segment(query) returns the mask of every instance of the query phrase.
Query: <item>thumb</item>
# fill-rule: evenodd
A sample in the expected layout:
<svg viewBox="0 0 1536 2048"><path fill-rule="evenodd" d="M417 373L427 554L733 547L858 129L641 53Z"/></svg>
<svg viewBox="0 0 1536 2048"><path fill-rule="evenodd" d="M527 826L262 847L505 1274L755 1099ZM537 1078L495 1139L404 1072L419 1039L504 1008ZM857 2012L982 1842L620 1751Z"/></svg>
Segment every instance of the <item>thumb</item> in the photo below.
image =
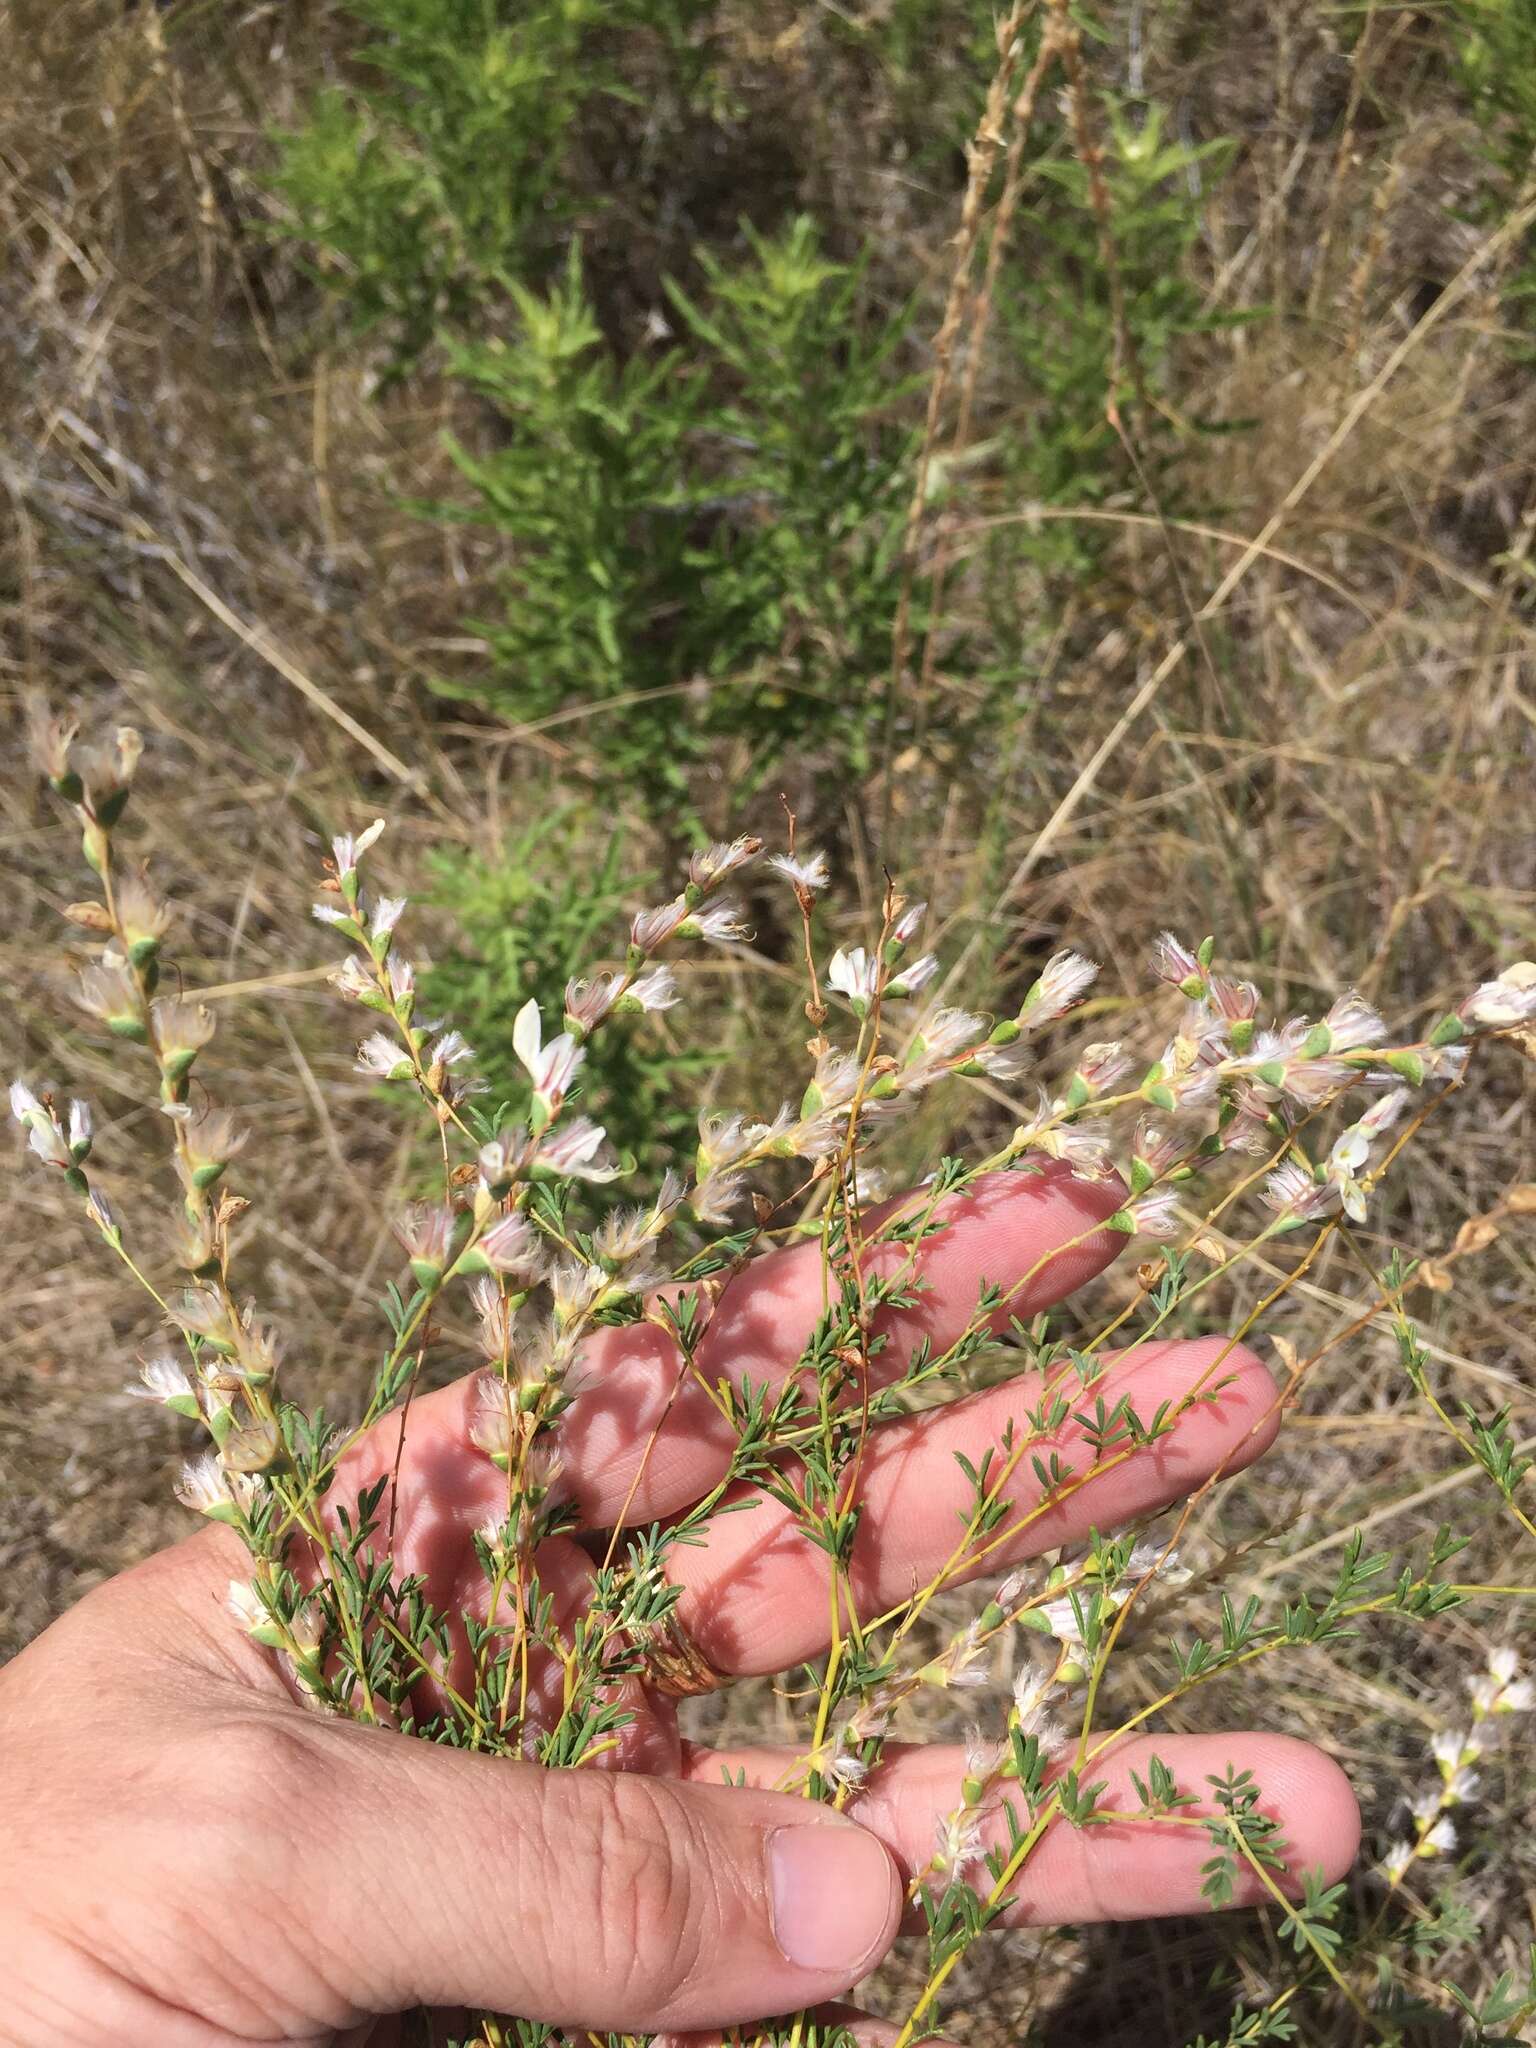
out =
<svg viewBox="0 0 1536 2048"><path fill-rule="evenodd" d="M873 1834L817 1803L757 1789L696 1785L620 1773L554 1770L459 1752L345 1725L281 1719L282 1777L307 1839L298 1855L309 1862L316 1840L325 1844L327 1883L323 1932L328 1970L345 1972L338 1989L363 2011L391 2012L418 2004L480 2007L570 2026L637 2034L723 2026L816 2005L848 1989L878 1962L898 1931L903 1897L893 1860ZM313 1863L306 1888L299 1870L274 1875L281 1892L313 1897Z"/></svg>

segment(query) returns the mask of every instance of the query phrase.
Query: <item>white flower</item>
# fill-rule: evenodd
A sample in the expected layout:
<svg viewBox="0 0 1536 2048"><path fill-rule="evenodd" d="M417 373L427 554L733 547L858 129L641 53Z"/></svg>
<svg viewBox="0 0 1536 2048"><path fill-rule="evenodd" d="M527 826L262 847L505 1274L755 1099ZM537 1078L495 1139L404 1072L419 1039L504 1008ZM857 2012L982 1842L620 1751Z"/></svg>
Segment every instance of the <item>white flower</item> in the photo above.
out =
<svg viewBox="0 0 1536 2048"><path fill-rule="evenodd" d="M1507 1028L1531 1021L1536 1015L1536 963L1518 962L1503 971L1497 979L1482 983L1462 1006L1462 1015L1471 1023L1492 1029Z"/></svg>
<svg viewBox="0 0 1536 2048"><path fill-rule="evenodd" d="M1444 1774L1450 1775L1463 1765L1475 1760L1481 1753L1481 1747L1470 1728L1436 1730L1431 1740L1430 1747L1432 1755Z"/></svg>
<svg viewBox="0 0 1536 2048"><path fill-rule="evenodd" d="M1157 978L1177 987L1190 980L1204 981L1205 977L1197 957L1170 932L1164 931L1154 945L1152 959L1153 971Z"/></svg>
<svg viewBox="0 0 1536 2048"><path fill-rule="evenodd" d="M712 887L727 876L752 860L761 849L761 840L744 835L729 843L718 842L691 857L688 866L688 879L696 886L702 888Z"/></svg>
<svg viewBox="0 0 1536 2048"><path fill-rule="evenodd" d="M858 1757L841 1753L828 1764L825 1774L837 1784L847 1789L856 1791L862 1788L869 1774L869 1765Z"/></svg>
<svg viewBox="0 0 1536 2048"><path fill-rule="evenodd" d="M648 1012L659 1012L673 1007L680 998L676 978L671 969L663 965L658 965L636 979L625 994L625 1001L637 1003L642 1010Z"/></svg>
<svg viewBox="0 0 1536 2048"><path fill-rule="evenodd" d="M916 995L930 982L938 971L939 963L935 954L927 953L895 972L887 982L885 993L889 997L906 999Z"/></svg>
<svg viewBox="0 0 1536 2048"><path fill-rule="evenodd" d="M934 1862L938 1868L960 1874L967 1868L984 1860L985 1850L980 1821L973 1812L962 1809L937 1821Z"/></svg>
<svg viewBox="0 0 1536 2048"><path fill-rule="evenodd" d="M1099 972L1098 964L1073 951L1067 950L1058 953L1051 958L1026 997L1019 1020L1025 1028L1035 1028L1060 1018L1078 1003Z"/></svg>
<svg viewBox="0 0 1536 2048"><path fill-rule="evenodd" d="M474 1058L473 1049L457 1029L447 1032L430 1047L428 1055L428 1065L446 1068L462 1065Z"/></svg>
<svg viewBox="0 0 1536 2048"><path fill-rule="evenodd" d="M332 858L338 875L343 877L355 870L361 857L377 840L385 829L385 820L379 817L359 835L341 834L332 839Z"/></svg>
<svg viewBox="0 0 1536 2048"><path fill-rule="evenodd" d="M686 924L698 937L713 943L728 943L746 938L750 934L742 918L740 905L729 898L692 912Z"/></svg>
<svg viewBox="0 0 1536 2048"><path fill-rule="evenodd" d="M1036 1610L1046 1622L1050 1632L1058 1641L1070 1646L1082 1647L1083 1637L1077 1606L1069 1595L1043 1604Z"/></svg>
<svg viewBox="0 0 1536 2048"><path fill-rule="evenodd" d="M1332 1207L1339 1195L1337 1186L1318 1182L1307 1168L1294 1161L1285 1161L1266 1179L1263 1191L1264 1201L1279 1214L1294 1214L1300 1217L1317 1215Z"/></svg>
<svg viewBox="0 0 1536 2048"><path fill-rule="evenodd" d="M720 1171L709 1174L698 1183L690 1205L700 1222L721 1228L729 1228L732 1212L746 1190L746 1177L742 1173Z"/></svg>
<svg viewBox="0 0 1536 2048"><path fill-rule="evenodd" d="M1020 1728L1025 1735L1038 1732L1045 1719L1046 1703L1050 1690L1050 1677L1042 1668L1031 1663L1025 1663L1016 1674L1013 1683L1013 1700ZM1005 1606L1011 1603L1002 1599L1005 1589L1000 1589L999 1598Z"/></svg>
<svg viewBox="0 0 1536 2048"><path fill-rule="evenodd" d="M312 914L315 920L328 925L338 926L352 921L352 914L346 906L323 902L317 902L312 907Z"/></svg>
<svg viewBox="0 0 1536 2048"><path fill-rule="evenodd" d="M806 856L776 854L769 857L768 865L798 889L814 895L826 888L831 880L826 854L818 851Z"/></svg>
<svg viewBox="0 0 1536 2048"><path fill-rule="evenodd" d="M227 1474L213 1453L205 1453L199 1458L185 1462L174 1492L182 1504L195 1511L216 1519L233 1520L235 1508L244 1508L253 1496L251 1482L243 1476Z"/></svg>
<svg viewBox="0 0 1536 2048"><path fill-rule="evenodd" d="M873 1001L879 985L880 963L862 947L836 950L827 970L827 984L844 995L860 1013Z"/></svg>
<svg viewBox="0 0 1536 2048"><path fill-rule="evenodd" d="M631 923L631 944L648 955L676 931L688 914L687 903L681 895L665 905L637 913Z"/></svg>
<svg viewBox="0 0 1536 2048"><path fill-rule="evenodd" d="M558 1107L585 1057L584 1050L569 1033L561 1033L544 1045L539 1007L535 1000L529 998L514 1021L513 1040L514 1051L531 1076L535 1095L551 1109Z"/></svg>
<svg viewBox="0 0 1536 2048"><path fill-rule="evenodd" d="M1502 1685L1506 1685L1516 1677L1519 1668L1517 1652L1510 1645L1500 1645L1490 1650L1487 1661L1488 1674Z"/></svg>
<svg viewBox="0 0 1536 2048"><path fill-rule="evenodd" d="M892 927L890 937L892 943L904 946L909 943L916 934L927 912L927 902L917 901L907 906L898 917Z"/></svg>
<svg viewBox="0 0 1536 2048"><path fill-rule="evenodd" d="M1158 1241L1166 1241L1177 1235L1180 1227L1178 1216L1178 1197L1175 1190L1168 1188L1153 1188L1127 1206L1137 1233Z"/></svg>
<svg viewBox="0 0 1536 2048"><path fill-rule="evenodd" d="M1468 1768L1463 1767L1452 1772L1446 1783L1445 1796L1448 1802L1467 1803L1475 1796L1480 1781L1477 1774Z"/></svg>
<svg viewBox="0 0 1536 2048"><path fill-rule="evenodd" d="M494 1270L506 1274L535 1274L541 1265L540 1241L534 1229L520 1212L513 1211L497 1219L478 1241L477 1248Z"/></svg>
<svg viewBox="0 0 1536 2048"><path fill-rule="evenodd" d="M1405 1087L1397 1087L1382 1095L1358 1120L1355 1128L1373 1139L1385 1133L1395 1125L1413 1100L1413 1092Z"/></svg>
<svg viewBox="0 0 1536 2048"><path fill-rule="evenodd" d="M226 1604L227 1610L242 1629L258 1639L280 1636L280 1631L274 1624L273 1619L257 1587L249 1581L230 1580Z"/></svg>
<svg viewBox="0 0 1536 2048"><path fill-rule="evenodd" d="M578 1116L564 1122L546 1134L540 1144L534 1163L558 1175L596 1183L608 1182L619 1174L620 1167L608 1145L605 1130L588 1117Z"/></svg>
<svg viewBox="0 0 1536 2048"><path fill-rule="evenodd" d="M1367 1190L1358 1177L1359 1169L1368 1164L1370 1152L1369 1137L1356 1125L1346 1130L1332 1147L1325 1171L1328 1181L1338 1188L1343 1211L1354 1221L1362 1223L1367 1219Z"/></svg>
<svg viewBox="0 0 1536 2048"><path fill-rule="evenodd" d="M1389 1883L1394 1886L1401 1882L1413 1861L1414 1851L1412 1844L1400 1840L1392 1845L1382 1860L1381 1868Z"/></svg>
<svg viewBox="0 0 1536 2048"><path fill-rule="evenodd" d="M19 1121L26 1123L31 1116L47 1116L39 1099L27 1085L18 1079L10 1084L9 1097L12 1114Z"/></svg>
<svg viewBox="0 0 1536 2048"><path fill-rule="evenodd" d="M1449 1817L1441 1817L1425 1833L1420 1844L1420 1853L1429 1855L1454 1852L1457 1840L1455 1825Z"/></svg>
<svg viewBox="0 0 1536 2048"><path fill-rule="evenodd" d="M161 1350L141 1361L139 1383L128 1386L125 1390L131 1397L177 1407L185 1414L194 1415L198 1412L195 1388L183 1365L170 1352Z"/></svg>
<svg viewBox="0 0 1536 2048"><path fill-rule="evenodd" d="M407 905L408 898L381 898L372 911L369 923L370 936L377 940L392 932Z"/></svg>
<svg viewBox="0 0 1536 2048"><path fill-rule="evenodd" d="M349 999L372 1003L374 1007L378 1007L378 992L377 985L360 959L356 954L348 954L340 966L327 977L332 986Z"/></svg>
<svg viewBox="0 0 1536 2048"><path fill-rule="evenodd" d="M1333 1051L1353 1050L1378 1044L1386 1035L1386 1026L1378 1013L1358 992L1349 991L1334 1003L1323 1020L1330 1033Z"/></svg>
<svg viewBox="0 0 1536 2048"><path fill-rule="evenodd" d="M373 1032L359 1044L356 1064L359 1071L390 1079L408 1077L413 1070L410 1058L400 1045L381 1032Z"/></svg>
<svg viewBox="0 0 1536 2048"><path fill-rule="evenodd" d="M512 1391L504 1382L489 1373L480 1375L468 1432L472 1443L493 1458L503 1458L509 1455L515 1439Z"/></svg>

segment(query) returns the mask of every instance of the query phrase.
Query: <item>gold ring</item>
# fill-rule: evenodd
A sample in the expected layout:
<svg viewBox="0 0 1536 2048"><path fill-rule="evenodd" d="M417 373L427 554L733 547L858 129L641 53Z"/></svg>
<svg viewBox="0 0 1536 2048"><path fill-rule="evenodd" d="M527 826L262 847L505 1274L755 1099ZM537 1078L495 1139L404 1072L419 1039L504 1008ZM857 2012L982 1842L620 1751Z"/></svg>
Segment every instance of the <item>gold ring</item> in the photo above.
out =
<svg viewBox="0 0 1536 2048"><path fill-rule="evenodd" d="M674 1611L649 1629L643 1647L647 1683L665 1696L676 1698L700 1697L720 1690L729 1683L728 1677L712 1665L682 1625Z"/></svg>

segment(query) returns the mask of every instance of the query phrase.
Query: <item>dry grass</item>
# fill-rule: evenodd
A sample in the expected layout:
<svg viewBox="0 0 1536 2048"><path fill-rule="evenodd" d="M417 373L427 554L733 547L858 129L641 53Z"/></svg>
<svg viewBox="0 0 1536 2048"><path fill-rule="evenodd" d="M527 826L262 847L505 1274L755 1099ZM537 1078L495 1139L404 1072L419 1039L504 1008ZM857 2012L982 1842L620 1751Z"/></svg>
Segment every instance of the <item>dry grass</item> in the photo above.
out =
<svg viewBox="0 0 1536 2048"><path fill-rule="evenodd" d="M1476 177L1471 135L1437 69L1427 26L1386 9L1362 60L1337 48L1323 7L1243 7L1157 35L1162 92L1199 134L1236 133L1238 164L1210 201L1202 264L1213 310L1272 305L1282 316L1213 335L1200 374L1212 411L1253 421L1200 457L1215 528L1163 530L1129 500L1103 589L1084 591L977 833L974 778L916 768L898 787L900 838L920 859L962 990L1023 966L1061 933L1106 961L1105 988L1133 985L1154 929L1213 930L1283 1007L1307 1009L1357 980L1397 1024L1423 1024L1494 958L1536 952L1536 700L1523 565L1536 523L1536 392L1498 333L1500 247L1468 270L1482 238L1451 211ZM489 585L488 549L405 515L399 497L440 488L451 395L416 382L379 399L357 354L316 352L319 306L288 252L264 238L263 135L335 54L325 7L202 11L167 50L154 8L20 1L0 26L0 216L10 265L0 305L5 527L3 703L37 687L142 727L151 746L140 844L187 916L180 957L220 1006L219 1089L260 1131L244 1175L262 1191L243 1252L311 1387L334 1387L385 1271L385 1217L411 1160L350 1064L344 1029L314 971L327 949L305 918L320 829L391 810L394 877L410 883L434 845L492 845L580 764L580 724L535 737L466 728L425 693L426 676L475 659L463 623ZM166 1498L174 1431L118 1394L143 1326L40 1176L15 1171L0 1194L12 1280L0 1372L0 1651L14 1650L89 1585L179 1531ZM1410 1548L1444 1518L1472 1537L1464 1577L1507 1578L1511 1547L1459 1454L1415 1404L1381 1330L1327 1354L1307 1380L1286 1441L1258 1475L1205 1507L1187 1546L1237 1596L1325 1574L1352 1525L1382 1548ZM1253 1924L1005 1941L961 1980L960 2037L972 2043L1182 2040L1276 1970L1274 1931ZM1475 1604L1414 1636L1392 1629L1224 1690L1222 1717L1308 1732L1348 1765L1373 1829L1422 1778L1421 1743L1507 1615ZM74 850L13 752L0 782L7 884L1 945L7 1066L79 1079L110 1125L105 1154L132 1161L153 1135L60 994L57 911L75 890ZM1435 1256L1531 1167L1532 1069L1508 1054L1440 1117L1368 1248ZM1449 1292L1416 1295L1445 1397L1512 1407L1516 1435L1536 1440L1536 1252L1527 1223L1462 1265ZM1531 1764L1511 1748L1476 1812L1466 1848L1482 1933L1453 1969L1469 1989L1519 1961L1532 1927ZM1287 1301L1272 1333L1305 1357L1342 1321L1361 1281L1337 1248ZM920 225L898 186L864 160L850 115L848 202L902 268ZM812 12L753 46L754 73L825 121ZM1219 1322L1263 1282L1256 1264L1208 1312ZM772 1696L748 1692L713 1711L760 1724ZM954 537L953 590L966 603L968 534ZM742 969L725 1000L751 1013L757 989ZM944 254L926 252L938 307Z"/></svg>

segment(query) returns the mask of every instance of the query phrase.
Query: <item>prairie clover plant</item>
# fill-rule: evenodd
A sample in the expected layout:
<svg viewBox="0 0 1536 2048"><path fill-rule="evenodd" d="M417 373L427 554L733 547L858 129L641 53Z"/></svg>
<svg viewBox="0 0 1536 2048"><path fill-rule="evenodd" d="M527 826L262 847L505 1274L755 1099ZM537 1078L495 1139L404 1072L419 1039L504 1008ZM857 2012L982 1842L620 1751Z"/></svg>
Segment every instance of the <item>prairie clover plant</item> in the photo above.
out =
<svg viewBox="0 0 1536 2048"><path fill-rule="evenodd" d="M1050 1831L1147 1821L1205 1832L1205 1892L1218 1905L1252 1874L1272 1897L1298 1958L1298 1979L1264 2011L1236 2015L1231 2042L1285 2037L1298 1989L1364 2001L1340 1957L1342 1889L1292 1872L1252 1775L1234 1771L1192 1789L1154 1756L1131 1801L1109 1803L1099 1761L1133 1728L1227 1672L1290 1649L1339 1641L1371 1614L1424 1623L1472 1593L1445 1578L1452 1538L1394 1572L1352 1538L1336 1583L1269 1612L1221 1594L1211 1626L1178 1640L1151 1704L1108 1710L1105 1673L1139 1602L1189 1585L1173 1550L1191 1505L1166 1530L1092 1539L1005 1574L958 1628L942 1596L1018 1547L1019 1533L1220 1395L1236 1344L1335 1238L1369 1213L1408 1140L1490 1036L1526 1039L1536 1015L1536 968L1517 964L1409 1043L1352 993L1317 1020L1263 1021L1258 988L1219 969L1213 944L1159 943L1151 1008L1183 1012L1152 1058L1129 1043L1088 1043L1051 1082L1050 1033L1085 998L1097 969L1072 951L1050 958L1014 1015L992 1018L932 1001L937 962L919 948L925 908L888 890L878 933L824 956L818 907L830 865L795 845L767 862L796 903L807 987L808 1075L741 1114L704 1114L693 1154L589 1224L589 1191L626 1173L603 1128L579 1108L582 1069L596 1035L679 1001L670 955L746 937L732 887L761 849L748 837L697 852L678 894L635 915L617 961L570 981L559 1017L528 1001L515 1021L524 1100L493 1109L460 1033L419 1013L401 900L375 891L365 868L384 821L332 840L314 913L347 950L332 980L364 1016L357 1064L432 1124L442 1185L399 1217L400 1274L380 1304L386 1331L346 1428L285 1398L281 1337L233 1271L240 1127L212 1099L203 1065L215 1018L164 966L169 910L118 849L140 747L131 730L97 748L40 714L34 742L51 787L77 817L97 891L66 914L102 948L79 982L82 1006L125 1046L156 1095L180 1192L169 1246L153 1213L121 1218L94 1183L91 1111L18 1079L10 1101L41 1167L62 1174L101 1240L159 1307L168 1333L143 1359L137 1392L202 1431L176 1489L187 1508L239 1532L251 1563L229 1592L230 1623L268 1647L313 1707L434 1741L574 1770L633 1762L647 1676L695 1691L669 1563L741 1480L752 1479L830 1561L830 1652L811 1666L801 1747L780 1788L853 1811L907 1708L925 1694L960 1692L978 1704L1000 1666L1015 1673L1005 1713L970 1737L963 1785L910 1889L928 1928L928 1972L898 2037L903 2048L941 2026L943 1988ZM889 1313L922 1300L924 1246L987 1177L1047 1174L1093 1184L1098 1228L1152 1242L1127 1304L1094 1336L1073 1342L1011 1309L1044 1260L1008 1289L983 1281L958 1336L883 1363ZM666 1526L620 1526L593 1554L589 1588L576 1609L548 1565L574 1512L560 1485L565 1418L599 1385L604 1331L647 1324L725 1424L733 1447L719 1484ZM1029 1378L1017 1416L983 1458L962 1464L969 1500L945 1563L886 1613L861 1614L851 1592L871 1427L960 1387L1003 1340ZM479 1331L464 1415L496 1504L473 1540L480 1582L450 1608L394 1556L389 1476L349 1485L363 1434L397 1447L424 1367L466 1325ZM817 1248L825 1302L795 1371L779 1386L705 1376L699 1350L734 1275L762 1249L791 1242ZM1418 1868L1448 1852L1495 1724L1533 1704L1513 1651L1500 1649L1472 1687L1470 1719L1434 1737L1440 1781L1385 1853L1379 1914L1390 1914ZM1145 1413L1119 1387L1120 1365L1262 1244L1276 1280L1182 1398ZM915 1193L877 1202L880 1138L929 1090L972 1079L1027 1108L984 1157L944 1157ZM1517 1461L1499 1420L1456 1419L1435 1405L1527 1532ZM1371 1280L1359 1322L1395 1319L1409 1377L1427 1387L1428 1365L1402 1304L1409 1275L1397 1261ZM552 2042L552 2028L482 2013L465 2043ZM803 2015L765 2025L760 2038L803 2047L847 2032ZM1334 1340L1290 1369L1282 1406ZM1039 1491L1026 1510L1008 1492L1021 1469Z"/></svg>

